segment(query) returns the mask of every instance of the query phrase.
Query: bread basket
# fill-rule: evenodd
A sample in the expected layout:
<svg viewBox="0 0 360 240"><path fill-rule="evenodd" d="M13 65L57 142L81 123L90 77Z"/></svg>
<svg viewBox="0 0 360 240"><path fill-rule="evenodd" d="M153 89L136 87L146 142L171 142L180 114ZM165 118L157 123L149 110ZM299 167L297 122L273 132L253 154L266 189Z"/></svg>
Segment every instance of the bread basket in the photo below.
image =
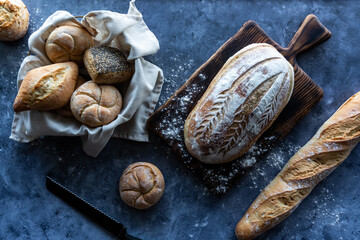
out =
<svg viewBox="0 0 360 240"><path fill-rule="evenodd" d="M51 31L67 22L72 22L85 28L93 37L97 46L109 46L118 48L126 55L127 59L135 62L135 72L127 87L123 91L123 109L114 121L101 127L91 128L78 122L75 118L69 118L61 116L54 111L27 111L14 114L10 138L19 142L29 142L41 136L80 136L83 144L83 149L89 156L96 157L105 146L111 137L121 138L144 142L148 141L148 133L145 126L147 120L153 111L159 98L163 82L163 74L161 69L143 58L148 55L155 54L159 49L159 43L156 37L148 28L135 5L135 1L131 1L127 15L109 11L93 11L81 16L74 16L65 11L58 11L48 17L41 27L30 36L28 43L30 52L21 63L17 78L18 89L27 72L35 68L51 64L45 53L44 44ZM75 18L82 18L80 22Z"/></svg>

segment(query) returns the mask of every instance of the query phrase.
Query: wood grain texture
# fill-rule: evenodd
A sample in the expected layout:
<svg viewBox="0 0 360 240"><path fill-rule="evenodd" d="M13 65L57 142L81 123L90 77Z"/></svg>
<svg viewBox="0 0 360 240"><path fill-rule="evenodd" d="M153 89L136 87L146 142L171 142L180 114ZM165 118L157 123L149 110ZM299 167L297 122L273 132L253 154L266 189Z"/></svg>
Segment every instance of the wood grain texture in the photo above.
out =
<svg viewBox="0 0 360 240"><path fill-rule="evenodd" d="M290 131L300 119L306 115L311 109L323 97L323 91L296 63L296 55L301 52L317 45L331 37L330 31L325 28L315 16L311 14L304 21L286 48L281 47L264 32L257 23L253 21L249 21L244 24L241 29L211 56L169 99L166 103L159 108L148 120L148 128L163 139L175 152L177 156L192 172L202 180L210 191L218 195L226 193L230 187L244 172L248 167L244 164L244 160L254 158L258 160L262 158L270 148ZM294 66L295 81L293 94L288 104L275 122L263 135L253 147L258 151L250 151L240 158L229 163L218 165L210 165L204 164L191 156L188 152L185 146L183 134L184 124L188 115L206 90L211 81L229 58L244 47L253 43L267 43L272 45Z"/></svg>

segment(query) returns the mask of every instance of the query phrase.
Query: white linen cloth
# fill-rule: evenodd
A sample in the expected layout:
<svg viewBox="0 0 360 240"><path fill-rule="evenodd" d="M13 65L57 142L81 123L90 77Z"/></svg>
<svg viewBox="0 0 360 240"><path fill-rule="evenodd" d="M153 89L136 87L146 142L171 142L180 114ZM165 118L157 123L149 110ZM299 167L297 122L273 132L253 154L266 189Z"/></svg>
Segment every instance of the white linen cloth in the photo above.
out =
<svg viewBox="0 0 360 240"><path fill-rule="evenodd" d="M81 24L71 14L65 11L58 11L51 15L38 30L31 35L28 42L29 48L34 55L27 56L22 62L17 79L18 88L29 70L52 63L47 57L44 48L45 42L50 33L57 27L62 25L66 22L71 21L84 27L95 36L95 44L116 47L122 50L129 60L135 60L135 72L123 96L123 107L117 118L111 123L101 127L91 128L78 122L73 118L64 117L52 111L26 111L14 114L10 138L20 142L29 142L41 136L80 136L83 144L83 149L88 155L96 157L105 146L111 137L115 137L139 141L148 141L148 134L145 124L154 109L159 97L164 79L162 70L153 64L145 60L143 56L154 54L159 50L159 43L155 36L148 28L142 18L141 13L137 10L134 0L130 2L128 13L124 14L108 11L96 11L90 12L84 16Z"/></svg>

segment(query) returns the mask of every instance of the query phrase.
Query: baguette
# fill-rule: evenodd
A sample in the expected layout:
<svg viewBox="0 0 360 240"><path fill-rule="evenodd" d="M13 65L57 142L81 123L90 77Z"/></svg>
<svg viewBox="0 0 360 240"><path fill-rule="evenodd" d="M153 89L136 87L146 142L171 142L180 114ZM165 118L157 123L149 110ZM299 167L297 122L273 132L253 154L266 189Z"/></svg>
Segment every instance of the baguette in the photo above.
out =
<svg viewBox="0 0 360 240"><path fill-rule="evenodd" d="M273 227L290 215L296 208L309 194L315 186L327 176L338 166L344 161L359 141L360 131L360 92L358 92L344 103L320 128L313 138L292 157L282 170L270 184L262 191L249 208L242 219L238 223L235 230L238 239L252 239Z"/></svg>

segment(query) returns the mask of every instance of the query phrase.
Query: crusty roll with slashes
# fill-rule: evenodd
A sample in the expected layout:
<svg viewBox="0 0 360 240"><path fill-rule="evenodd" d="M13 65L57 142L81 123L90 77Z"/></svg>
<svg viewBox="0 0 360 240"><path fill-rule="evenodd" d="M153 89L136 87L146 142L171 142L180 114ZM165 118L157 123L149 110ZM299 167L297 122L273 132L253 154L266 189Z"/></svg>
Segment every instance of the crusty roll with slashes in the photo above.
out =
<svg viewBox="0 0 360 240"><path fill-rule="evenodd" d="M17 95L15 99L13 107L15 112L19 112L29 110L49 110L61 108L68 104L75 87L78 76L78 66L73 62L68 62L64 63L59 63L36 68L28 72L22 82Z"/></svg>

